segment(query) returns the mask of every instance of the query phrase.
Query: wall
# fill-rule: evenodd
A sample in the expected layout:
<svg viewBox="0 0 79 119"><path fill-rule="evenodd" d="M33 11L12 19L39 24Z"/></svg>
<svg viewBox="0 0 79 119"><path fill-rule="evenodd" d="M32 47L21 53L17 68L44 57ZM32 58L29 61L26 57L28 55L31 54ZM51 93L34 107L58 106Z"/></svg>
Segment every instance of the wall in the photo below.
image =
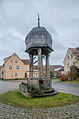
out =
<svg viewBox="0 0 79 119"><path fill-rule="evenodd" d="M72 52L69 48L68 50L64 60L64 70L65 74L69 72L67 71L70 71L70 67L73 65L77 66L79 69L79 63L76 58L76 55L72 53ZM74 63L75 63L75 64L74 65ZM69 65L68 66L68 64L69 64Z"/></svg>
<svg viewBox="0 0 79 119"><path fill-rule="evenodd" d="M0 79L3 79L4 73L4 67L2 65L0 68Z"/></svg>
<svg viewBox="0 0 79 119"><path fill-rule="evenodd" d="M29 64L28 65L25 65L18 56L14 54L14 55L13 55L8 59L8 61L5 61L5 63L4 63L4 79L25 78L25 73L26 71L29 71ZM12 66L12 69L9 69L9 66ZM17 70L16 65L18 67L19 66L19 68ZM16 59L18 62L16 63ZM29 72L28 72L29 73ZM29 75L29 74L28 75Z"/></svg>

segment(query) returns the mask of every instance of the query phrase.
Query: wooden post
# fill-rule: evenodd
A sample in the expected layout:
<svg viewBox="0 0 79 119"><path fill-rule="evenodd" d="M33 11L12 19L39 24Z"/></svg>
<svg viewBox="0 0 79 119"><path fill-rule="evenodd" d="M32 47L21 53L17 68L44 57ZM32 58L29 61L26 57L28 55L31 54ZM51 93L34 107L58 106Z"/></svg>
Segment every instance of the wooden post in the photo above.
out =
<svg viewBox="0 0 79 119"><path fill-rule="evenodd" d="M52 83L50 77L50 72L49 59L49 54L47 54L46 57L46 81L47 79L49 83L49 87L52 88Z"/></svg>
<svg viewBox="0 0 79 119"><path fill-rule="evenodd" d="M38 79L41 80L42 80L42 52L40 47L38 50Z"/></svg>
<svg viewBox="0 0 79 119"><path fill-rule="evenodd" d="M46 78L49 79L50 79L50 73L49 60L49 55L47 53L46 58Z"/></svg>
<svg viewBox="0 0 79 119"><path fill-rule="evenodd" d="M30 60L29 71L30 71L29 74L29 79L33 79L33 55L31 54L29 54Z"/></svg>

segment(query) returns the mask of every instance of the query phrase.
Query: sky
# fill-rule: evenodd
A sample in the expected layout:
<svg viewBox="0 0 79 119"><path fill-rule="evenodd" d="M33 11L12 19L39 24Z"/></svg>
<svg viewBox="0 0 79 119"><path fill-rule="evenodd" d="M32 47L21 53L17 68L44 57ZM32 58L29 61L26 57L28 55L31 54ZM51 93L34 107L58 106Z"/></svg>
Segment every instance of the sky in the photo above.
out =
<svg viewBox="0 0 79 119"><path fill-rule="evenodd" d="M41 14L40 15L40 22L41 26L45 27L47 30L51 35L53 40L53 44L52 46L54 50L55 51L50 54L50 64L55 65L63 65L63 61L66 54L68 48L70 48L79 47L79 0L0 0L0 65L3 64L3 59L11 55L15 52L20 58L24 59L28 59L29 57L27 53L25 51L26 48L25 41L26 36L28 33L32 28L37 26L37 13Z"/></svg>

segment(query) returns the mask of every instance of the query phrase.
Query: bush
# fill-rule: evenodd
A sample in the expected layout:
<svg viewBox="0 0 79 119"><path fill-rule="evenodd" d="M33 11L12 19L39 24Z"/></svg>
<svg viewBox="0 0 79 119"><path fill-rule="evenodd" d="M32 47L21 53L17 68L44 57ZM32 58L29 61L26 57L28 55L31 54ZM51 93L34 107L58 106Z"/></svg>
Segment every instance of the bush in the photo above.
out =
<svg viewBox="0 0 79 119"><path fill-rule="evenodd" d="M50 71L50 75L51 79L53 78L54 74L54 72L52 71Z"/></svg>
<svg viewBox="0 0 79 119"><path fill-rule="evenodd" d="M68 81L68 75L66 74L64 74L60 76L60 80L63 81Z"/></svg>
<svg viewBox="0 0 79 119"><path fill-rule="evenodd" d="M74 80L77 79L79 74L78 69L76 66L72 65L70 68L69 77L72 79L70 80Z"/></svg>

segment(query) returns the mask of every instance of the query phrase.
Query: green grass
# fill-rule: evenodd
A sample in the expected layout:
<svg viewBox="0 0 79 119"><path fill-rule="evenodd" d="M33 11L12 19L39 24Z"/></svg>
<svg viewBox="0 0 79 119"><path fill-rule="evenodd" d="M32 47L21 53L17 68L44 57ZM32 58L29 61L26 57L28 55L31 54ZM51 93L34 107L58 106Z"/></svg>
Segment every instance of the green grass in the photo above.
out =
<svg viewBox="0 0 79 119"><path fill-rule="evenodd" d="M74 80L72 81L60 81L60 83L79 83L79 80ZM59 82L59 81L58 80L58 82Z"/></svg>
<svg viewBox="0 0 79 119"><path fill-rule="evenodd" d="M73 104L77 102L79 102L79 97L78 96L74 96L69 94L62 93L58 93L57 95L47 97L37 98L27 98L22 95L19 90L13 90L8 92L7 92L1 95L0 96L0 102L4 103L5 104L11 105L16 107L31 108L47 108L51 107L60 106L64 105Z"/></svg>
<svg viewBox="0 0 79 119"><path fill-rule="evenodd" d="M60 78L52 78L52 80L60 80Z"/></svg>
<svg viewBox="0 0 79 119"><path fill-rule="evenodd" d="M12 79L1 79L6 81L11 80L25 80L25 78L16 78Z"/></svg>

